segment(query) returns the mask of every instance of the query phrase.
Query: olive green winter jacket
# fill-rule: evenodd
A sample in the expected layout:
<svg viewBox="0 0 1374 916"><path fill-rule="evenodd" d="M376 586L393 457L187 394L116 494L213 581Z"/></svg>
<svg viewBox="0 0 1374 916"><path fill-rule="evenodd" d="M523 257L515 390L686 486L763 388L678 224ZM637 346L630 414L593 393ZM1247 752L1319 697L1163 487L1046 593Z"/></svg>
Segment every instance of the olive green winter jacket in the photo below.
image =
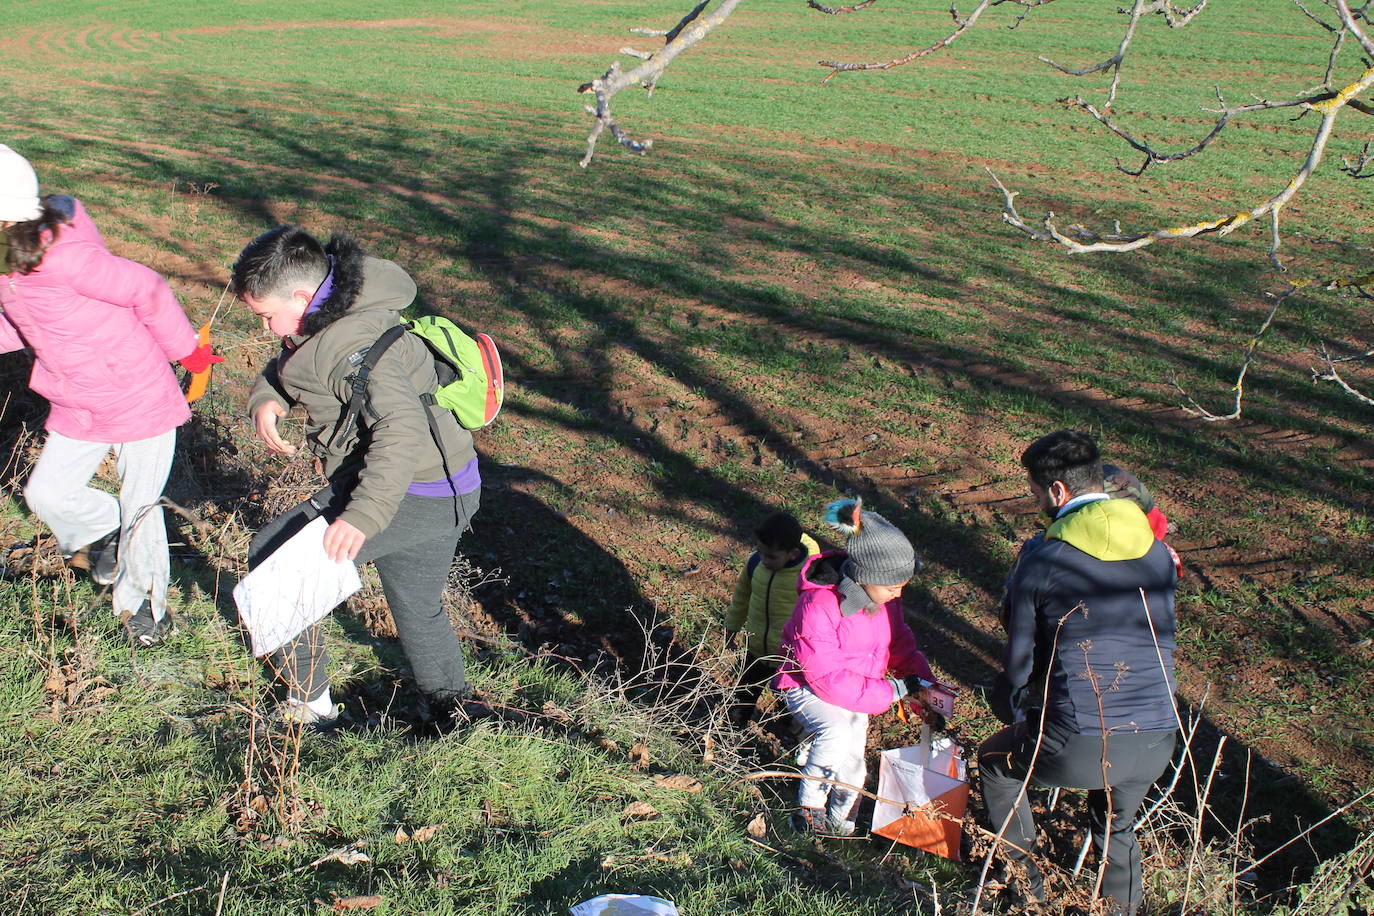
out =
<svg viewBox="0 0 1374 916"><path fill-rule="evenodd" d="M336 235L325 249L335 257L334 288L319 311L305 317L304 334L284 339L282 352L265 367L250 395L248 407L250 418L266 400L303 409L306 444L330 479L357 477L349 502L340 516L371 539L389 524L411 483L440 481L462 469L476 457L472 437L445 408L421 404L419 393L433 391L438 383L431 353L417 336L406 334L394 343L372 371L362 414L335 443L331 438L352 394L352 382L366 349L399 320L399 312L412 302L418 289L412 279L394 262L366 256L350 239ZM434 412L444 449L437 448L425 411Z"/></svg>

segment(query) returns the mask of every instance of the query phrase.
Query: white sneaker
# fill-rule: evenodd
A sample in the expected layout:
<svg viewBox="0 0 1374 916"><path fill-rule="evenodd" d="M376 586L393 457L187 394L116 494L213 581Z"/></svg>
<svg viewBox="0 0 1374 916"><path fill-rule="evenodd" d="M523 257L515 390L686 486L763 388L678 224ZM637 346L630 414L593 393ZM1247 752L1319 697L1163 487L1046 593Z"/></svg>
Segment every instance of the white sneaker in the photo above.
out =
<svg viewBox="0 0 1374 916"><path fill-rule="evenodd" d="M309 705L294 698L290 698L276 706L271 717L273 721L322 730L328 730L337 724L342 708L339 704L333 704L332 709L329 713L320 713Z"/></svg>

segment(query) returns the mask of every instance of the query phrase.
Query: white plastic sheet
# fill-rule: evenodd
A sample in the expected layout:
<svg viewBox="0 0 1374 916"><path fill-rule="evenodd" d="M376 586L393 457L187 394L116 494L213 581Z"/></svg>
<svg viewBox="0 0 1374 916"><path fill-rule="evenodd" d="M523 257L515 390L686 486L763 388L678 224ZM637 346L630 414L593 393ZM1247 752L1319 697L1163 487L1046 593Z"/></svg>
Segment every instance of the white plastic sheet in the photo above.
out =
<svg viewBox="0 0 1374 916"><path fill-rule="evenodd" d="M959 746L947 736L932 740L929 728L923 728L921 745L882 751L880 755L878 796L886 801L876 802L872 824L874 833L949 858L958 859L962 818L967 806L969 788L966 779L966 771Z"/></svg>
<svg viewBox="0 0 1374 916"><path fill-rule="evenodd" d="M571 916L678 916L678 910L672 902L659 897L636 894L607 894L585 901L570 908Z"/></svg>
<svg viewBox="0 0 1374 916"><path fill-rule="evenodd" d="M253 655L263 656L281 647L323 617L362 586L357 569L351 562L337 563L329 559L324 550L323 539L327 524L323 517L314 520L284 543L234 587L233 596L242 621L250 633Z"/></svg>

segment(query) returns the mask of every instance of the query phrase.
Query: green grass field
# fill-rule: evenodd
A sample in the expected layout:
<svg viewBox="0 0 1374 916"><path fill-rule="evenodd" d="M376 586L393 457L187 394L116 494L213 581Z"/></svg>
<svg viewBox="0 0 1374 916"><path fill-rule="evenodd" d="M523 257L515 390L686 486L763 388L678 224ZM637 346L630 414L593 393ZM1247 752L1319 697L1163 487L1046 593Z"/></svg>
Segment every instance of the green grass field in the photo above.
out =
<svg viewBox="0 0 1374 916"><path fill-rule="evenodd" d="M187 432L169 493L220 532L173 563L183 625L169 647L131 657L87 586L62 576L0 583L0 864L0 889L19 913L326 913L344 898L378 895L389 913L547 913L613 889L669 895L688 913L888 913L931 900L904 880L964 895L972 874L864 844L802 849L773 821L760 847L743 826L789 787L752 795L730 780L765 759L713 766L690 727L673 727L640 690L611 691L603 650L633 673L647 631L720 671L718 624L756 519L785 507L814 527L826 500L857 491L911 534L928 567L907 594L913 624L940 672L966 688L992 680L999 642L995 608L1010 556L1035 525L1016 459L1027 440L1062 425L1087 429L1157 493L1189 572L1179 592L1181 697L1229 747L1208 828L1215 840L1249 817L1250 862L1365 790L1374 778L1374 704L1364 676L1374 658L1374 503L1369 408L1308 378L1312 345L1366 350L1373 328L1363 302L1316 291L1290 299L1247 378L1244 420L1227 426L1188 418L1171 378L1214 411L1228 410L1241 353L1284 281L1267 266L1264 229L1125 256L1071 257L1006 228L986 166L1017 192L1022 213L1131 229L1200 220L1254 205L1284 185L1309 141L1309 123L1280 113L1233 129L1205 156L1133 179L1113 170L1120 146L1054 100L1106 86L1053 74L1034 55L1082 65L1113 52L1122 17L1054 4L1013 30L1004 14L925 64L822 82L817 58L885 58L933 40L949 27L948 10L908 3L826 18L798 3L749 6L671 68L651 97L626 91L615 102L623 126L656 146L639 158L603 139L590 169L577 168L590 124L575 87L602 73L622 46L652 47L628 27L670 27L687 5L665 2L188 3L11 3L1 43L11 86L0 138L33 160L47 188L83 198L114 250L167 274L196 324L209 318L239 247L282 220L351 233L413 272L430 307L499 339L511 385L504 418L482 437L485 507L463 549L504 581L477 586L466 613L478 676L514 713L440 738L412 735L399 650L346 614L335 629L340 691L368 729L305 745L287 783L249 724L266 686L225 617L243 533L302 491L308 468L266 456L239 415L247 385L274 348L240 307L221 314L215 341L228 358ZM1211 7L1184 33L1146 24L1126 71L1118 112L1159 143L1184 146L1206 131L1215 95L1284 97L1322 82L1324 39L1292 5L1268 1ZM1364 188L1336 172L1363 140L1348 124L1318 175L1284 216L1290 276L1311 280L1365 268L1367 236ZM1260 893L1281 891L1370 830L1365 804L1260 869ZM33 535L19 495L34 440L20 436L21 402L6 412L10 542ZM1154 849L1150 906L1162 912L1185 865ZM988 733L993 718L972 694L957 720L967 739ZM675 794L651 778L675 770L698 774L706 791ZM397 844L396 832L443 824L430 840ZM649 770L631 768L627 748L652 744ZM653 821L623 815L639 799L661 811ZM599 672L594 687L554 655Z"/></svg>

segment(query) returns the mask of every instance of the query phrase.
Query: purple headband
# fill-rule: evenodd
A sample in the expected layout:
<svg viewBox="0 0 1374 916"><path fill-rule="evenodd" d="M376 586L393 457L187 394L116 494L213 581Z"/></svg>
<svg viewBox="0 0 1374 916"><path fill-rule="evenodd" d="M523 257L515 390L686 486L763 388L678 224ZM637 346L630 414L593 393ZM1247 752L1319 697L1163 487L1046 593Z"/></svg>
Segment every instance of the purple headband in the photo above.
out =
<svg viewBox="0 0 1374 916"><path fill-rule="evenodd" d="M306 308L304 314L308 315L320 310L322 303L331 295L333 288L333 278L335 259L334 255L327 255L329 266L326 276L321 282Z"/></svg>

